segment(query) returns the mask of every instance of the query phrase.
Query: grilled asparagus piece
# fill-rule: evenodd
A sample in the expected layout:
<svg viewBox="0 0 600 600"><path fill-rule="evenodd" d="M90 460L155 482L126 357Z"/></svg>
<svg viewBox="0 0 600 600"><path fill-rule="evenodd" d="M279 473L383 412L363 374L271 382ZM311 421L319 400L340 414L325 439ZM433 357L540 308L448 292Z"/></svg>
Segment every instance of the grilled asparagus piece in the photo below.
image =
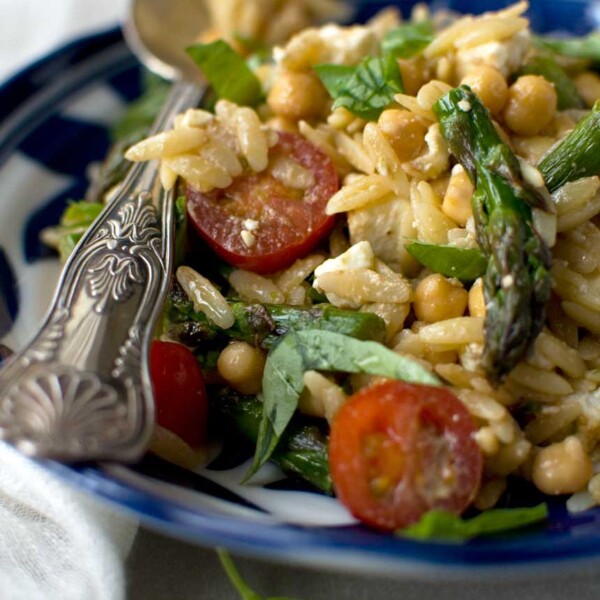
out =
<svg viewBox="0 0 600 600"><path fill-rule="evenodd" d="M581 120L569 134L542 157L537 166L544 179L547 187L551 193L569 181L589 176L600 175L600 102L597 102L590 113Z"/></svg>
<svg viewBox="0 0 600 600"><path fill-rule="evenodd" d="M600 62L600 34L596 31L585 36L569 38L555 38L547 36L539 36L534 38L534 43L539 47L555 54L583 60L590 60L594 63Z"/></svg>
<svg viewBox="0 0 600 600"><path fill-rule="evenodd" d="M465 85L447 92L434 106L444 136L452 153L464 167L476 187L472 202L478 240L482 250L490 257L484 278L484 289L487 307L485 322L485 344L483 364L491 380L498 382L524 357L543 326L545 309L550 293L550 251L533 226L532 207L545 207L545 199L524 181L517 158L499 136L488 112L473 92Z"/></svg>
<svg viewBox="0 0 600 600"><path fill-rule="evenodd" d="M287 332L308 329L320 329L334 331L363 340L383 341L385 337L385 322L375 314L339 309L327 303L308 308L284 305L266 305L238 301L230 304L236 321L231 328L224 330L219 328L206 318L203 313L194 311L192 303L176 282L169 295L166 315L170 324L170 333L176 337L188 335L200 342L212 339L220 335L258 345L268 350L276 340Z"/></svg>

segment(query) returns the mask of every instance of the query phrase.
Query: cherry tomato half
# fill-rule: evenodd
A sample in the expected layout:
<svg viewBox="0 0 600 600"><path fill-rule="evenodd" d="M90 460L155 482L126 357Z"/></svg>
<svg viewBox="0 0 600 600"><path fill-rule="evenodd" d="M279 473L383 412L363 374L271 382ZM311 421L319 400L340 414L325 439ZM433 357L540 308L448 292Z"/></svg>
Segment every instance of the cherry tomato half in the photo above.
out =
<svg viewBox="0 0 600 600"><path fill-rule="evenodd" d="M384 530L394 530L416 522L426 512L434 508L447 510L457 514L462 513L474 498L480 484L483 460L481 452L474 438L476 426L463 404L447 389L390 380L359 391L345 403L332 423L329 450L330 467L335 489L340 500L361 521Z"/></svg>
<svg viewBox="0 0 600 600"><path fill-rule="evenodd" d="M290 189L267 171L241 175L226 189L202 193L188 186L187 193L187 206L190 219L199 234L221 258L234 266L261 273L269 273L286 267L311 250L330 230L334 223L334 217L325 214L325 207L329 198L338 190L338 178L332 161L322 152L299 135L279 131L279 141L270 151L271 160L280 156L291 158L312 173L314 183L306 189ZM259 225L251 233L254 238L253 243L247 244L242 237L248 218Z"/></svg>
<svg viewBox="0 0 600 600"><path fill-rule="evenodd" d="M160 341L156 340L152 344L150 351L150 371L155 397L156 423L174 433L193 448L198 448L206 442L208 407L208 401L202 371L196 359L190 350L181 344Z"/></svg>

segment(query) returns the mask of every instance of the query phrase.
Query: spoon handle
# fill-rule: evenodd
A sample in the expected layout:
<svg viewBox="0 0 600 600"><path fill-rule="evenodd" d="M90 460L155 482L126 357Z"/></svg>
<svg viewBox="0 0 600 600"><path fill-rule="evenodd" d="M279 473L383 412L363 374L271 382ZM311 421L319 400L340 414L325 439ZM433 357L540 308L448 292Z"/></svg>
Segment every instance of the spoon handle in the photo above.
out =
<svg viewBox="0 0 600 600"><path fill-rule="evenodd" d="M142 456L150 437L154 419L153 398L148 366L148 348L170 282L173 248L173 192L166 193L159 187L157 166L154 162L134 164L116 195L83 237L66 264L45 322L29 344L13 356L0 373L0 436L29 455L71 461L106 459L130 461ZM175 115L199 103L204 89L188 83L176 83L150 132L156 133L170 126Z"/></svg>

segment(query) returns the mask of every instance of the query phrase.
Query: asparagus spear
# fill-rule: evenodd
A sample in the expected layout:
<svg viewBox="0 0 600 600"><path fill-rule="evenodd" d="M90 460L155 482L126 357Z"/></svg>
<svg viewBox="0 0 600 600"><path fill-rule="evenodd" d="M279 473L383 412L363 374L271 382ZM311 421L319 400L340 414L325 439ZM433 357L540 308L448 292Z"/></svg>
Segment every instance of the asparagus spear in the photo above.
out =
<svg viewBox="0 0 600 600"><path fill-rule="evenodd" d="M271 458L286 474L306 481L318 489L328 494L334 494L329 469L326 436L319 426L300 417L294 417L285 432ZM258 438L259 428L262 417L262 402L253 396L242 396L228 388L222 388L213 397L213 408L225 422L227 426L238 432L254 444Z"/></svg>
<svg viewBox="0 0 600 600"><path fill-rule="evenodd" d="M167 310L167 318L173 325L170 332L176 336L182 334L200 341L209 340L221 335L259 345L268 350L276 340L287 332L308 329L319 329L338 332L362 340L384 341L385 336L385 325L382 319L375 314L339 309L328 304L317 305L309 308L284 305L266 305L238 301L230 304L236 321L233 326L226 330L220 329L206 318L203 313L194 311L192 303L178 284L174 284L169 295Z"/></svg>
<svg viewBox="0 0 600 600"><path fill-rule="evenodd" d="M600 175L600 102L596 102L591 112L581 120L569 134L542 157L537 166L545 181L548 189L551 193L566 183L586 176Z"/></svg>
<svg viewBox="0 0 600 600"><path fill-rule="evenodd" d="M539 47L550 51L559 55L588 60L595 62L600 62L600 33L594 32L587 35L587 36L562 39L543 36L534 38L534 43Z"/></svg>
<svg viewBox="0 0 600 600"><path fill-rule="evenodd" d="M531 207L545 207L544 198L524 181L516 157L499 136L487 111L472 91L465 85L450 91L433 106L443 134L453 155L460 161L476 187L472 200L477 235L481 248L490 258L484 278L484 289L486 300L484 366L491 380L500 381L525 355L543 326L545 308L550 292L550 251L533 227Z"/></svg>

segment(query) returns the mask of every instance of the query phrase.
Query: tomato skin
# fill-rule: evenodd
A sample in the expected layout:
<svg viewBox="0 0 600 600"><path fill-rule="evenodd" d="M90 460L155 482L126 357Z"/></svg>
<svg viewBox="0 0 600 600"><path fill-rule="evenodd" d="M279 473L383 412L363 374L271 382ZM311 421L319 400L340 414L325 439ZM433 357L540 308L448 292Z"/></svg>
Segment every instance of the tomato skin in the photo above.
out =
<svg viewBox="0 0 600 600"><path fill-rule="evenodd" d="M484 458L473 436L477 429L472 418L462 403L448 389L390 380L360 390L343 405L332 424L329 445L330 468L337 496L357 518L369 525L384 530L395 530L417 522L424 513L435 508L460 514L470 505L480 485Z"/></svg>
<svg viewBox="0 0 600 600"><path fill-rule="evenodd" d="M291 158L313 174L314 184L305 190L291 190L267 172L241 174L226 190L214 190L209 193L202 193L190 187L186 190L188 215L197 232L218 255L233 266L261 273L270 273L287 267L314 248L333 227L336 218L325 214L325 207L329 198L339 189L338 178L332 161L322 152L299 135L286 132L278 132L278 142L270 151L270 157L283 156ZM248 247L242 238L241 233L248 218L258 222L258 228L253 232L256 242Z"/></svg>
<svg viewBox="0 0 600 600"><path fill-rule="evenodd" d="M206 442L208 410L208 401L202 371L195 357L189 349L180 344L155 340L150 347L150 371L154 394L157 424L174 433L193 448L199 448Z"/></svg>

